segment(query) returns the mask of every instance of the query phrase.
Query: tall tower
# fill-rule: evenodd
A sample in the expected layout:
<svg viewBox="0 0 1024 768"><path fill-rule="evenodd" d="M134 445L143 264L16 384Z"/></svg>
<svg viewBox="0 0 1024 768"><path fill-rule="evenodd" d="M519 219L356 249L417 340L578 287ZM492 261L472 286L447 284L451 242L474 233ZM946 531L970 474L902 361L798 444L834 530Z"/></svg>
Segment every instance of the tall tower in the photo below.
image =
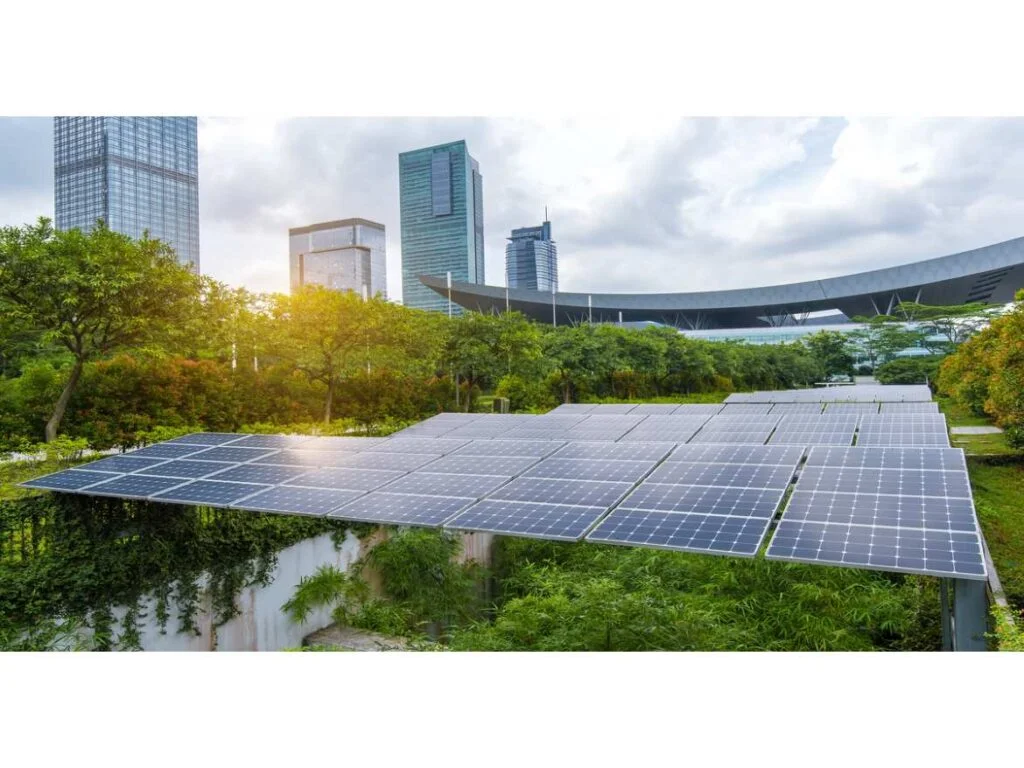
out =
<svg viewBox="0 0 1024 768"><path fill-rule="evenodd" d="M307 284L317 284L339 290L349 290L361 295L386 297L386 250L384 225L361 218L351 218L289 229L290 280L292 292Z"/></svg>
<svg viewBox="0 0 1024 768"><path fill-rule="evenodd" d="M558 291L558 270L557 247L551 236L551 223L545 219L541 226L512 229L506 249L506 285L510 288L522 288L550 292Z"/></svg>
<svg viewBox="0 0 1024 768"><path fill-rule="evenodd" d="M484 243L482 177L477 161L469 154L464 140L399 154L403 298L405 306L447 312L447 301L418 281L419 275L445 276L450 271L453 281L484 284Z"/></svg>
<svg viewBox="0 0 1024 768"><path fill-rule="evenodd" d="M199 242L197 117L124 117L110 116L76 117L54 117L55 226L61 230L77 228L87 231L101 218L111 230L139 239L147 229L150 237L167 242L183 264L191 263L197 273L200 267Z"/></svg>

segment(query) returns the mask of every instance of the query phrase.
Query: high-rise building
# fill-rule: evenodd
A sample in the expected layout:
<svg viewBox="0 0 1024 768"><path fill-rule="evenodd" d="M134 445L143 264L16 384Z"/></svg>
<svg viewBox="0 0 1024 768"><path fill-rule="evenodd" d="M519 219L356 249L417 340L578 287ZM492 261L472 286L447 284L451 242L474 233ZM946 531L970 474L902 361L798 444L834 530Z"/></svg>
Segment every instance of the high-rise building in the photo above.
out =
<svg viewBox="0 0 1024 768"><path fill-rule="evenodd" d="M557 245L551 238L551 223L545 219L541 226L512 229L506 249L506 285L510 288L523 288L548 292L557 291L558 283Z"/></svg>
<svg viewBox="0 0 1024 768"><path fill-rule="evenodd" d="M421 275L445 276L450 271L453 280L481 284L485 281L484 262L482 178L477 161L469 154L464 140L399 154L403 300L405 306L440 311L447 311L447 301L425 286L417 279Z"/></svg>
<svg viewBox="0 0 1024 768"><path fill-rule="evenodd" d="M293 292L303 285L316 284L339 290L350 290L360 294L365 290L369 297L379 295L386 299L386 253L384 225L360 218L351 218L289 229L290 281Z"/></svg>
<svg viewBox="0 0 1024 768"><path fill-rule="evenodd" d="M197 117L54 117L55 226L60 230L78 228L87 231L101 218L111 230L139 239L146 230L150 237L169 243L182 263L191 263L197 273L200 266L199 241Z"/></svg>

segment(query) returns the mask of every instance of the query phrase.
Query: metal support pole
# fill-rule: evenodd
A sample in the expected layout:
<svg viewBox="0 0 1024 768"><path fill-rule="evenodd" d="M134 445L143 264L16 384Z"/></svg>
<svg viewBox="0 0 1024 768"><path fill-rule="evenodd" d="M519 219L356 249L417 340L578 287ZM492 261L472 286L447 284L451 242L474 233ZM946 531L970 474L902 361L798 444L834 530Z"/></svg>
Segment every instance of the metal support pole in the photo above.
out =
<svg viewBox="0 0 1024 768"><path fill-rule="evenodd" d="M509 288L506 283L505 291L505 295L506 313L510 313L510 309Z"/></svg>
<svg viewBox="0 0 1024 768"><path fill-rule="evenodd" d="M447 274L448 307L448 316L450 320L452 317L452 276L450 270L445 274Z"/></svg>
<svg viewBox="0 0 1024 768"><path fill-rule="evenodd" d="M623 314L621 310L618 313L618 323L620 327L622 326L623 322Z"/></svg>
<svg viewBox="0 0 1024 768"><path fill-rule="evenodd" d="M592 324L592 296L588 294L588 323Z"/></svg>
<svg viewBox="0 0 1024 768"><path fill-rule="evenodd" d="M553 327L557 327L556 299L555 287L552 283L552 293L551 291L552 299Z"/></svg>
<svg viewBox="0 0 1024 768"><path fill-rule="evenodd" d="M942 638L942 651L952 651L952 628L949 598L949 579L940 578L940 607Z"/></svg>
<svg viewBox="0 0 1024 768"><path fill-rule="evenodd" d="M953 616L953 647L955 651L987 651L987 643L985 635L987 631L988 606L985 580L954 579L953 584L954 593Z"/></svg>

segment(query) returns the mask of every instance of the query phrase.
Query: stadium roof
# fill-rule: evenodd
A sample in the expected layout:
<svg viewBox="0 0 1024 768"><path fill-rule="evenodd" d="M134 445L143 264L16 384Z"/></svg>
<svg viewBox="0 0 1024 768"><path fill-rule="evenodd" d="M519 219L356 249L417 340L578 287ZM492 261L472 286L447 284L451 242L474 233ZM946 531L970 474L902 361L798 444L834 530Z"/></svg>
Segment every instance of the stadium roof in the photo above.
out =
<svg viewBox="0 0 1024 768"><path fill-rule="evenodd" d="M971 302L1008 303L1024 284L1024 237L928 260L834 278L752 288L688 293L556 293L456 282L452 282L451 300L460 307L483 312L503 312L507 307L541 321L564 323L587 321L614 322L652 321L689 329L770 327L799 321L811 312L839 310L849 317L887 314L901 301L914 301L929 305L951 305ZM443 296L448 297L447 278L422 275L421 282Z"/></svg>

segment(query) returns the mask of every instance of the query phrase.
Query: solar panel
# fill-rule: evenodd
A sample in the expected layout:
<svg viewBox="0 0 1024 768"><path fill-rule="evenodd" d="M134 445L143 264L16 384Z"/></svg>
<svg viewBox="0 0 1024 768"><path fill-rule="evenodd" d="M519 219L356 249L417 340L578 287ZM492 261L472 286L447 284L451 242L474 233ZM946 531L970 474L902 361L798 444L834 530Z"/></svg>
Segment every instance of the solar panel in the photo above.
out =
<svg viewBox="0 0 1024 768"><path fill-rule="evenodd" d="M277 486L259 493L232 505L236 508L249 510L321 516L362 495L363 491L314 488L306 488L286 486Z"/></svg>
<svg viewBox="0 0 1024 768"><path fill-rule="evenodd" d="M316 439L305 435L254 434L242 437L230 445L234 447L255 448L271 448L278 449L295 447Z"/></svg>
<svg viewBox="0 0 1024 768"><path fill-rule="evenodd" d="M815 402L813 403L778 403L774 404L769 412L770 415L805 414L813 415L822 413L822 403Z"/></svg>
<svg viewBox="0 0 1024 768"><path fill-rule="evenodd" d="M455 451L450 455L461 456L466 455L475 456L518 457L532 457L539 458L547 455L558 449L564 443L557 441L529 441L525 440L511 441L487 440L474 440Z"/></svg>
<svg viewBox="0 0 1024 768"><path fill-rule="evenodd" d="M150 457L138 457L126 455L117 455L80 465L79 469L85 469L91 471L103 471L117 473L127 473L132 472L163 463L165 459Z"/></svg>
<svg viewBox="0 0 1024 768"><path fill-rule="evenodd" d="M153 458L168 459L179 458L193 454L208 449L209 446L186 444L161 443L152 445L132 451L125 455L134 458Z"/></svg>
<svg viewBox="0 0 1024 768"><path fill-rule="evenodd" d="M628 442L639 441L654 442L658 441L671 442L686 442L707 422L708 416L673 416L650 416L625 435L623 440Z"/></svg>
<svg viewBox="0 0 1024 768"><path fill-rule="evenodd" d="M710 444L706 445L687 444L676 447L665 461L670 462L681 461L707 463L750 464L777 464L795 466L803 456L803 449L791 446Z"/></svg>
<svg viewBox="0 0 1024 768"><path fill-rule="evenodd" d="M563 504L578 506L596 506L606 508L612 506L630 490L633 484L626 482L607 482L527 477L518 477L489 495L491 499Z"/></svg>
<svg viewBox="0 0 1024 768"><path fill-rule="evenodd" d="M421 471L425 472L436 473L515 476L521 473L537 462L535 457L477 456L448 455L422 467Z"/></svg>
<svg viewBox="0 0 1024 768"><path fill-rule="evenodd" d="M212 506L229 506L252 494L270 487L266 485L212 481L206 480L198 480L152 495L151 499L155 501L174 503L194 504Z"/></svg>
<svg viewBox="0 0 1024 768"><path fill-rule="evenodd" d="M645 483L663 483L700 486L710 485L763 488L777 488L784 489L791 483L794 471L792 466L751 464L752 465L691 463L687 462L673 462L663 464L653 471Z"/></svg>
<svg viewBox="0 0 1024 768"><path fill-rule="evenodd" d="M553 429L566 429L586 419L591 414L587 413L550 413L534 417L518 425L540 429L544 428Z"/></svg>
<svg viewBox="0 0 1024 768"><path fill-rule="evenodd" d="M717 515L669 513L662 512L624 509L620 507L599 523L587 537L587 541L702 553L752 557L756 554L770 522L769 518L728 517Z"/></svg>
<svg viewBox="0 0 1024 768"><path fill-rule="evenodd" d="M784 517L774 533L766 555L770 559L820 564L828 564L981 580L987 577L979 538L976 533L909 528L815 523L788 519Z"/></svg>
<svg viewBox="0 0 1024 768"><path fill-rule="evenodd" d="M938 402L899 402L897 403L881 403L881 414L925 413L939 413Z"/></svg>
<svg viewBox="0 0 1024 768"><path fill-rule="evenodd" d="M361 454L354 452L328 451L320 451L293 449L285 449L278 452L256 459L253 463L259 465L281 465L305 467L338 466Z"/></svg>
<svg viewBox="0 0 1024 768"><path fill-rule="evenodd" d="M214 446L232 442L243 436L239 434L229 433L212 433L205 432L201 433L194 433L173 439L165 442L171 444L182 444Z"/></svg>
<svg viewBox="0 0 1024 768"><path fill-rule="evenodd" d="M144 473L148 475L167 477L175 477L185 479L198 479L231 467L231 463L223 462L197 461L189 459L180 459L145 468Z"/></svg>
<svg viewBox="0 0 1024 768"><path fill-rule="evenodd" d="M852 444L859 418L854 414L838 415L813 415L791 414L783 416L774 432L769 440L769 444L814 445L831 445L848 446Z"/></svg>
<svg viewBox="0 0 1024 768"><path fill-rule="evenodd" d="M543 460L524 473L522 477L535 477L558 478L577 480L598 480L634 483L639 480L654 466L654 462L646 461L557 458L553 457Z"/></svg>
<svg viewBox="0 0 1024 768"><path fill-rule="evenodd" d="M824 412L827 415L848 414L852 413L859 414L878 414L879 403L873 402L843 402L841 403L832 403L826 404Z"/></svg>
<svg viewBox="0 0 1024 768"><path fill-rule="evenodd" d="M339 461L333 466L343 466L356 468L411 471L416 469L438 458L440 454L398 453L388 453L370 451L357 454L338 454Z"/></svg>
<svg viewBox="0 0 1024 768"><path fill-rule="evenodd" d="M117 473L89 471L74 469L69 469L46 475L19 483L23 487L49 490L66 491L74 491L81 490L98 483L118 477Z"/></svg>
<svg viewBox="0 0 1024 768"><path fill-rule="evenodd" d="M134 475L124 475L89 487L86 492L90 495L101 495L128 498L145 499L160 492L189 481L180 478Z"/></svg>
<svg viewBox="0 0 1024 768"><path fill-rule="evenodd" d="M303 450L327 452L331 451L356 452L366 450L386 440L388 438L372 437L321 436L309 438L300 444Z"/></svg>
<svg viewBox="0 0 1024 768"><path fill-rule="evenodd" d="M872 467L876 468L899 469L966 470L966 464L963 450L954 448L888 447L839 447L824 446L812 448L808 455L807 466Z"/></svg>
<svg viewBox="0 0 1024 768"><path fill-rule="evenodd" d="M630 404L599 404L589 413L594 414L626 414L631 412L636 406L636 404Z"/></svg>
<svg viewBox="0 0 1024 768"><path fill-rule="evenodd" d="M215 461L236 462L244 463L276 453L276 449L236 447L232 445L228 447L214 447L190 456L190 459Z"/></svg>
<svg viewBox="0 0 1024 768"><path fill-rule="evenodd" d="M477 499L486 495L508 481L509 477L486 475L458 475L420 471L405 475L389 484L381 490L390 493L400 493L426 496L461 497Z"/></svg>
<svg viewBox="0 0 1024 768"><path fill-rule="evenodd" d="M709 416L714 415L720 412L725 405L721 403L715 404L683 404L678 406L672 413L672 415L705 415Z"/></svg>
<svg viewBox="0 0 1024 768"><path fill-rule="evenodd" d="M804 490L827 490L850 493L858 492L878 494L970 498L970 491L967 473L963 471L946 471L902 469L883 469L859 467L835 467L805 466L800 478L799 489Z"/></svg>
<svg viewBox="0 0 1024 768"><path fill-rule="evenodd" d="M618 509L654 510L668 512L687 512L742 517L773 518L786 489L749 488L739 487L671 485L644 482L619 505Z"/></svg>
<svg viewBox="0 0 1024 768"><path fill-rule="evenodd" d="M403 470L379 470L360 468L334 467L326 467L306 472L283 483L288 486L316 487L323 488L369 491L380 487L406 474Z"/></svg>
<svg viewBox="0 0 1024 768"><path fill-rule="evenodd" d="M297 477L308 470L304 466L281 466L265 464L244 464L220 471L210 476L210 480L241 482L276 485Z"/></svg>
<svg viewBox="0 0 1024 768"><path fill-rule="evenodd" d="M751 403L726 403L720 413L722 415L744 415L748 414L757 415L767 415L771 409L771 404Z"/></svg>
<svg viewBox="0 0 1024 768"><path fill-rule="evenodd" d="M785 514L785 520L801 520L814 522L896 527L901 528L923 528L975 532L977 527L973 504L969 498L928 498L920 496L903 496L840 492L823 490L798 490L793 493Z"/></svg>
<svg viewBox="0 0 1024 768"><path fill-rule="evenodd" d="M567 430L562 428L515 428L497 437L504 440L547 440L564 442L568 439L566 436Z"/></svg>
<svg viewBox="0 0 1024 768"><path fill-rule="evenodd" d="M772 432L773 427L753 427L745 430L733 429L719 429L705 427L692 438L690 443L740 443L763 444Z"/></svg>
<svg viewBox="0 0 1024 768"><path fill-rule="evenodd" d="M451 520L445 525L446 529L482 531L508 535L553 540L578 541L592 524L604 513L604 507L595 507L497 500L489 499L480 502Z"/></svg>
<svg viewBox="0 0 1024 768"><path fill-rule="evenodd" d="M632 415L668 415L673 413L679 406L676 404L639 404L629 412Z"/></svg>
<svg viewBox="0 0 1024 768"><path fill-rule="evenodd" d="M367 453L381 452L396 453L429 454L442 455L453 451L465 445L466 440L453 440L441 438L427 440L411 438L392 438L370 448Z"/></svg>
<svg viewBox="0 0 1024 768"><path fill-rule="evenodd" d="M857 444L869 446L949 446L948 435L944 416L940 414L881 414L862 416L857 437Z"/></svg>
<svg viewBox="0 0 1024 768"><path fill-rule="evenodd" d="M563 432L559 437L573 441L594 441L615 442L625 435L627 431L626 429L607 430L581 429L570 429Z"/></svg>
<svg viewBox="0 0 1024 768"><path fill-rule="evenodd" d="M655 462L659 461L667 455L674 447L672 443L642 442L619 443L581 442L573 442L565 445L553 453L552 458L575 459L598 459L633 460Z"/></svg>
<svg viewBox="0 0 1024 768"><path fill-rule="evenodd" d="M375 491L330 512L328 517L367 522L400 525L411 525L429 527L437 527L457 513L474 503L474 499L464 498L424 497Z"/></svg>
<svg viewBox="0 0 1024 768"><path fill-rule="evenodd" d="M554 414L569 413L586 413L592 411L596 406L596 404L579 404L574 403L570 404L561 404L548 413Z"/></svg>

